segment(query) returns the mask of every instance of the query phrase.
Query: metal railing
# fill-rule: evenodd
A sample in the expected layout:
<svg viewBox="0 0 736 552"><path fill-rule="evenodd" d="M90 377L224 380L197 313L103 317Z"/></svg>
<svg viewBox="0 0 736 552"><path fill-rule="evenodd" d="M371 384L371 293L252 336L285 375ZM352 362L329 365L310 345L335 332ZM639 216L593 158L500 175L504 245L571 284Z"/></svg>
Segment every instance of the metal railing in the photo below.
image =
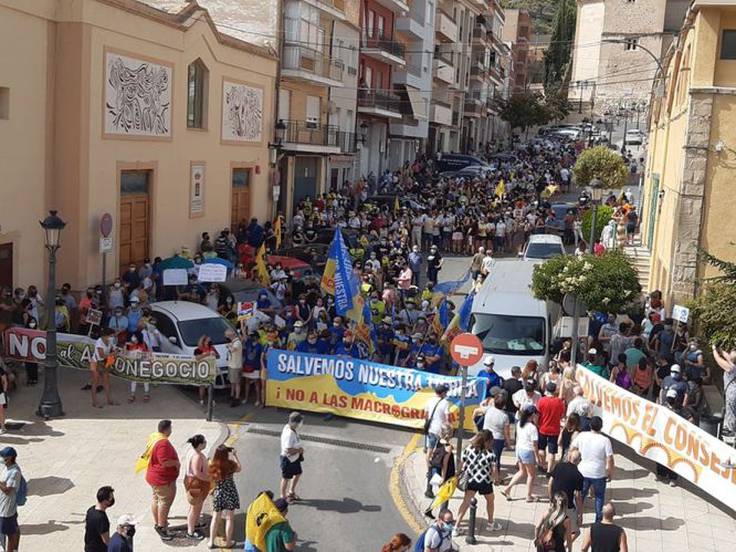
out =
<svg viewBox="0 0 736 552"><path fill-rule="evenodd" d="M356 134L352 132L344 131L337 131L337 146L341 148L342 153L353 153L357 151L357 141Z"/></svg>
<svg viewBox="0 0 736 552"><path fill-rule="evenodd" d="M452 56L452 52L438 49L435 49L434 55L434 59L440 60L446 63L451 66L453 66Z"/></svg>
<svg viewBox="0 0 736 552"><path fill-rule="evenodd" d="M282 122L286 125L284 143L290 143L305 144L321 146L338 146L338 126L326 125L316 122L286 120Z"/></svg>
<svg viewBox="0 0 736 552"><path fill-rule="evenodd" d="M362 89L358 89L358 107L369 107L382 109L398 113L400 112L400 106L401 98L396 94L384 90Z"/></svg>
<svg viewBox="0 0 736 552"><path fill-rule="evenodd" d="M405 60L405 45L399 42L381 37L374 37L372 38L366 38L364 48L371 49L378 49Z"/></svg>
<svg viewBox="0 0 736 552"><path fill-rule="evenodd" d="M318 76L341 82L343 81L344 63L340 60L333 59L316 50L304 46L292 45L287 41L284 47L284 53L282 61L282 69L287 70L299 70L308 72Z"/></svg>
<svg viewBox="0 0 736 552"><path fill-rule="evenodd" d="M479 104L471 100L465 100L464 107L464 113L469 114L480 116L484 112L482 104Z"/></svg>

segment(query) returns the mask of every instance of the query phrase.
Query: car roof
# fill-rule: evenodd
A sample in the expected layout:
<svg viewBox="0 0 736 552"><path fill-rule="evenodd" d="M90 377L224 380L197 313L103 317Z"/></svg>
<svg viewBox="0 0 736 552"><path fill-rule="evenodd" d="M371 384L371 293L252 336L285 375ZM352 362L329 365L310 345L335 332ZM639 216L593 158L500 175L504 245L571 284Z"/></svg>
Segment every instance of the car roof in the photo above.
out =
<svg viewBox="0 0 736 552"><path fill-rule="evenodd" d="M195 320L207 318L220 318L221 316L206 306L188 301L163 301L151 304L152 311L160 311L170 315L170 317L179 321Z"/></svg>
<svg viewBox="0 0 736 552"><path fill-rule="evenodd" d="M473 301L472 313L503 314L525 316L544 316L546 312L546 303L533 297L530 287L536 263L520 260L500 260L493 264L490 275L486 280Z"/></svg>
<svg viewBox="0 0 736 552"><path fill-rule="evenodd" d="M268 255L268 263L272 265L279 263L281 264L283 268L293 269L304 268L308 268L311 266L309 264L297 258L278 255Z"/></svg>
<svg viewBox="0 0 736 552"><path fill-rule="evenodd" d="M528 243L530 244L535 243L547 243L562 244L562 240L560 236L548 234L534 234L530 235Z"/></svg>

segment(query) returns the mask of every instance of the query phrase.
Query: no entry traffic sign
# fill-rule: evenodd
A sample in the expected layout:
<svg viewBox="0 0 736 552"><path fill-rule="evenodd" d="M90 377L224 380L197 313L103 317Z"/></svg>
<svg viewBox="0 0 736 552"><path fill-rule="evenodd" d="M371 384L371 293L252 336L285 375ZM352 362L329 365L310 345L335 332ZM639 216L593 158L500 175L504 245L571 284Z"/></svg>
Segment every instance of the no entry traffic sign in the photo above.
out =
<svg viewBox="0 0 736 552"><path fill-rule="evenodd" d="M450 347L451 356L460 366L470 366L475 364L480 361L483 355L483 349L482 342L474 335L470 333L463 333L456 336L452 341Z"/></svg>

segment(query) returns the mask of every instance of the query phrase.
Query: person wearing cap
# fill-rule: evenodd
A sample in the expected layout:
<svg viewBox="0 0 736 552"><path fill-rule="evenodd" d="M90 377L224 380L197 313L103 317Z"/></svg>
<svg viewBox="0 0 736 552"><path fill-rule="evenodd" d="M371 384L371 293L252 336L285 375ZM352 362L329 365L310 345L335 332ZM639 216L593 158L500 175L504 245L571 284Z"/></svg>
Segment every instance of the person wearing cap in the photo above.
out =
<svg viewBox="0 0 736 552"><path fill-rule="evenodd" d="M138 324L141 319L143 315L142 309L140 307L140 299L136 296L132 296L129 301L130 305L127 311L126 316L128 320L128 325L127 329L128 333L132 333L138 330Z"/></svg>
<svg viewBox="0 0 736 552"><path fill-rule="evenodd" d="M291 351L296 350L297 346L302 342L306 340L307 335L307 331L306 324L301 320L296 320L294 323L293 331L288 335L286 343L287 350Z"/></svg>
<svg viewBox="0 0 736 552"><path fill-rule="evenodd" d="M670 368L670 375L666 376L662 381L661 387L658 399L659 404L665 405L667 392L670 390L675 390L677 405L681 406L684 402L688 387L682 376L682 370L680 364L672 364Z"/></svg>
<svg viewBox="0 0 736 552"><path fill-rule="evenodd" d="M289 502L282 498L278 498L274 501L274 505L284 518L286 520L273 525L268 531L265 538L266 544L266 550L270 552L289 552L296 549L296 534L291 527L287 518Z"/></svg>
<svg viewBox="0 0 736 552"><path fill-rule="evenodd" d="M443 259L436 244L434 244L430 247L430 251L427 257L427 278L429 282L437 282L439 271L442 269Z"/></svg>
<svg viewBox="0 0 736 552"><path fill-rule="evenodd" d="M280 457L281 481L280 488L281 498L292 502L300 499L296 492L296 488L302 473L302 463L304 459L304 450L298 434L303 425L303 416L298 412L295 411L290 413L288 420L282 430L281 437L281 453Z"/></svg>
<svg viewBox="0 0 736 552"><path fill-rule="evenodd" d="M393 361L394 355L394 348L393 344L395 337L395 333L392 324L392 320L390 316L385 316L376 331L377 341L377 349L378 361L384 363L389 364Z"/></svg>
<svg viewBox="0 0 736 552"><path fill-rule="evenodd" d="M583 498L587 497L590 487L594 489L595 503L595 521L600 522L602 518L602 512L605 499L606 484L612 479L615 468L611 440L601 433L603 422L599 416L593 416L590 421L590 431L580 432L571 443L571 450L576 449L580 451L581 459L578 469L584 478L582 494Z"/></svg>
<svg viewBox="0 0 736 552"><path fill-rule="evenodd" d="M599 376L608 379L610 375L608 368L605 364L605 357L604 353L599 355L597 349L593 348L588 349L587 361L582 363L582 366Z"/></svg>
<svg viewBox="0 0 736 552"><path fill-rule="evenodd" d="M509 483L502 493L507 500L511 501L511 492L514 486L520 483L526 475L526 502L536 502L536 498L532 495L534 482L536 478L537 465L540 461L538 443L538 430L536 425L538 418L538 410L532 403L526 403L519 409L519 421L516 428L516 447L515 451L518 466L518 470L511 479Z"/></svg>
<svg viewBox="0 0 736 552"><path fill-rule="evenodd" d="M537 404L537 408L539 412L539 454L541 462L541 469L545 469L545 459L547 473L551 474L554 468L558 451L558 442L562 419L565 414L565 403L558 397L557 386L555 383L550 381L546 385L545 392L545 396L541 398Z"/></svg>
<svg viewBox="0 0 736 552"><path fill-rule="evenodd" d="M133 543L134 536L136 532L136 519L130 514L122 514L117 520L117 525L116 530L113 534L106 549L109 552L133 552L134 548Z"/></svg>
<svg viewBox="0 0 736 552"><path fill-rule="evenodd" d="M108 544L110 540L110 525L106 510L115 504L114 489L109 486L104 486L98 489L96 496L97 503L88 509L85 517L84 552L106 552L108 549Z"/></svg>
<svg viewBox="0 0 736 552"><path fill-rule="evenodd" d="M298 344L296 350L299 352L323 355L328 354L329 349L327 343L323 340L319 338L319 333L315 330L310 330L307 335L307 339Z"/></svg>
<svg viewBox="0 0 736 552"><path fill-rule="evenodd" d="M18 489L21 483L22 473L17 463L17 451L12 447L5 447L0 452L0 457L3 463L3 470L0 474L0 536L6 539L6 552L14 552L18 550L21 533L17 520L17 507L16 498Z"/></svg>
<svg viewBox="0 0 736 552"><path fill-rule="evenodd" d="M489 354L484 357L483 362L483 368L478 373L476 377L482 377L487 379L486 394L486 398L491 397L491 389L495 387L502 387L504 381L502 377L496 373L494 369L495 361L495 357Z"/></svg>
<svg viewBox="0 0 736 552"><path fill-rule="evenodd" d="M419 317L420 313L418 309L416 309L416 301L414 298L410 298L405 301L405 307L399 312L398 317L401 322L406 325L409 331L413 331L415 325Z"/></svg>

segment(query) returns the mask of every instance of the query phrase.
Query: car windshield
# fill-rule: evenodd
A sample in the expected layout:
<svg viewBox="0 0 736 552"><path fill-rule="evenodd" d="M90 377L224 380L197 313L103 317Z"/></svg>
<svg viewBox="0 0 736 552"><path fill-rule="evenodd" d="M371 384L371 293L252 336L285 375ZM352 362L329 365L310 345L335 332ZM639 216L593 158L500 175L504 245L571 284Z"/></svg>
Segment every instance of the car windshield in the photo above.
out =
<svg viewBox="0 0 736 552"><path fill-rule="evenodd" d="M485 351L497 354L512 355L541 355L545 349L544 341L545 325L544 319L540 317L530 317L511 315L481 314L475 314L471 332L482 341Z"/></svg>
<svg viewBox="0 0 736 552"><path fill-rule="evenodd" d="M232 327L221 317L206 318L184 321L178 323L180 333L185 344L190 347L196 347L199 339L202 335L206 335L210 337L215 345L225 344L228 341L223 332Z"/></svg>
<svg viewBox="0 0 736 552"><path fill-rule="evenodd" d="M556 243L530 243L527 248L525 255L526 258L539 259L547 259L563 254L563 251L560 244Z"/></svg>

